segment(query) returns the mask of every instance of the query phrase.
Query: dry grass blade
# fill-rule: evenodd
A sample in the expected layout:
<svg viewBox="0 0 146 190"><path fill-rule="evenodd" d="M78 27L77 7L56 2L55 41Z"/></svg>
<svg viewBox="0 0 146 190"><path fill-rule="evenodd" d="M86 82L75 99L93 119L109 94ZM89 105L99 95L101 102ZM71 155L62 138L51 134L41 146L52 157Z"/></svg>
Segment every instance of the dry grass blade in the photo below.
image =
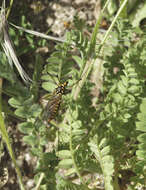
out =
<svg viewBox="0 0 146 190"><path fill-rule="evenodd" d="M66 42L64 39L50 36L39 32L27 29L23 28L24 27L17 26L11 23L11 25L18 29L26 32L30 34L34 35L38 37L44 38L50 40L61 42L64 42L62 43Z"/></svg>
<svg viewBox="0 0 146 190"><path fill-rule="evenodd" d="M5 53L8 59L9 63L11 66L12 68L13 62L16 67L21 77L25 83L29 83L31 80L27 74L23 69L20 64L15 52L12 41L11 41L8 31L8 26L5 14L5 7L4 2L0 12L0 40L1 46L2 46Z"/></svg>

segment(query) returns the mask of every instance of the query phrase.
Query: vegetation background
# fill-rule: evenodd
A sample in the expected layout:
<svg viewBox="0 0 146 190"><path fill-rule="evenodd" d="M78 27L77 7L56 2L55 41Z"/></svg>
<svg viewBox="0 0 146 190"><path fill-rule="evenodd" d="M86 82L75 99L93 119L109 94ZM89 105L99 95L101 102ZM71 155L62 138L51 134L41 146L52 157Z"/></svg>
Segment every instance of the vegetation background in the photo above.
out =
<svg viewBox="0 0 146 190"><path fill-rule="evenodd" d="M77 0L73 1L69 0L51 1L46 0L40 1L23 0L19 1L1 1L0 26L0 128L1 133L0 154L0 188L6 190L12 189L56 190L100 189L111 190L146 190L146 88L146 2L142 0L95 0L89 1ZM69 84L63 89L64 93L60 94L61 106L57 113L51 121L47 123L58 103L57 94L55 89L66 82Z"/></svg>

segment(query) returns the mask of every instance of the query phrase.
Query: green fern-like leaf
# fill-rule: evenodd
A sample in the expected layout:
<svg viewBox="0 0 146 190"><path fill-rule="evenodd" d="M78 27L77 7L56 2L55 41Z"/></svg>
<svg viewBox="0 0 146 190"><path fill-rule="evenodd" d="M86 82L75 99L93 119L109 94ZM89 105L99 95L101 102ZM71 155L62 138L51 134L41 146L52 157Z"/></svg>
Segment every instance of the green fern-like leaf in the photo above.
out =
<svg viewBox="0 0 146 190"><path fill-rule="evenodd" d="M82 185L78 185L67 180L62 179L64 178L58 177L60 178L56 178L58 179L57 190L65 190L63 189L68 190L84 190L85 189Z"/></svg>
<svg viewBox="0 0 146 190"><path fill-rule="evenodd" d="M111 154L110 156L110 147L108 146L103 146L106 144L102 142L106 141L105 140L105 138L101 141L101 145L98 144L98 139L97 135L95 135L93 140L92 140L88 143L90 147L90 148L95 155L97 160L98 160L99 163L104 176L105 189L108 190L113 190L113 184L112 186L113 181L112 180L112 176L114 172L114 160L112 156Z"/></svg>
<svg viewBox="0 0 146 190"><path fill-rule="evenodd" d="M146 148L145 150L146 144L146 99L145 97L142 101L141 105L140 106L140 112L137 116L139 121L136 124L136 129L142 133L137 137L137 138L140 144L139 145L139 151L138 149L136 153L139 159L146 160Z"/></svg>

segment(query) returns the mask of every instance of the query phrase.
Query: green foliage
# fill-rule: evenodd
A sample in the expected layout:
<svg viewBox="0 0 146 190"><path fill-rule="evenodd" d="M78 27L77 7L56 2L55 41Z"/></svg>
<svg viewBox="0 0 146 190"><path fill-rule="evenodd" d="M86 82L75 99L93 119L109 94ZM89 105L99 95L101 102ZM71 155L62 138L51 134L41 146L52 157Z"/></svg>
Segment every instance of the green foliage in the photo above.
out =
<svg viewBox="0 0 146 190"><path fill-rule="evenodd" d="M19 119L18 126L19 131L24 135L22 141L26 143L30 148L30 154L38 159L34 170L35 174L34 179L37 186L39 182L40 189L74 190L83 189L89 189L89 187L102 189L103 183L105 190L118 190L122 188L121 184L128 189L137 189L139 183L143 189L146 183L145 179L146 175L145 167L146 161L146 134L145 113L146 115L145 82L146 60L145 34L142 30L133 28L127 19L123 20L121 15L111 33L111 37L102 48L102 60L99 61L99 46L95 46L98 27L91 39L84 34L83 30L85 26L83 22L77 18L75 20L75 29L67 33L65 43L57 44L48 59L38 54L33 55L35 62L32 77L32 83L29 87L25 87L12 72L9 76L8 73L12 67L3 67L6 62L5 55L1 53L1 59L3 72L0 71L0 76L7 80L4 86L4 90L10 97L8 102L14 111L14 115ZM70 82L65 92L62 96L62 101L59 112L56 118L50 122L44 121L43 114L44 106L40 105L39 100L41 96L45 94L42 99L48 102L56 97L54 91L57 86L67 81ZM17 37L22 37L26 34L27 43L30 44L29 48L23 46L18 52L21 55L35 49L38 44L44 44L41 40L37 43L33 42L33 37L23 32L19 32L18 36L12 31L14 41L19 49L20 41ZM95 71L92 69L86 70L87 63L90 63L95 60L102 64L103 74L102 86L97 94L95 87L97 87L96 78L92 80ZM98 187L93 184L97 181L101 181L101 177L99 180L91 178L96 174L101 175L103 180ZM22 27L32 27L26 21L25 17L22 15ZM117 4L111 11L110 7L115 1L111 1L108 8L111 15L116 11ZM126 16L126 8L122 14ZM81 83L85 75L85 80ZM42 88L39 86L42 82Z"/></svg>
<svg viewBox="0 0 146 190"><path fill-rule="evenodd" d="M124 19L128 18L128 19L132 24L133 27L139 27L141 23L142 20L146 18L145 13L146 6L146 2L142 0L142 1L135 0L131 0L127 2L127 7L126 5L122 12L120 16L121 17ZM105 18L106 17L112 21L114 15L118 10L120 6L124 1L125 0L121 0L117 2L118 1L112 0L110 1L109 2L107 8L107 13L105 14ZM110 18L107 17L111 16L110 17ZM105 0L101 0L103 1Z"/></svg>
<svg viewBox="0 0 146 190"><path fill-rule="evenodd" d="M114 189L113 184L112 176L114 172L114 162L113 158L110 154L110 146L105 144L106 139L104 138L100 141L102 142L98 142L98 137L96 134L91 141L89 143L90 148L93 153L95 154L96 158L98 161L100 165L103 175L104 175L105 189L109 189L112 190Z"/></svg>
<svg viewBox="0 0 146 190"><path fill-rule="evenodd" d="M5 55L1 50L0 53L0 77L3 78L4 78L13 83L15 80L15 74L11 66L9 65Z"/></svg>
<svg viewBox="0 0 146 190"><path fill-rule="evenodd" d="M58 177L59 179L59 183L57 185L57 190L65 190L63 189L72 190L81 190L79 189L84 190L84 187L82 185L78 185L69 181L64 179L60 177Z"/></svg>
<svg viewBox="0 0 146 190"><path fill-rule="evenodd" d="M146 112L146 98L143 98L141 103L140 106L140 113L138 113L137 117L139 121L137 122L136 123L136 128L140 133L137 137L138 142L139 142L138 146L138 150L136 152L137 158L138 156L138 161L136 165L136 169L135 169L139 177L140 177L141 174L141 178L142 184L145 184L146 170L145 171L146 157L146 118L145 120Z"/></svg>

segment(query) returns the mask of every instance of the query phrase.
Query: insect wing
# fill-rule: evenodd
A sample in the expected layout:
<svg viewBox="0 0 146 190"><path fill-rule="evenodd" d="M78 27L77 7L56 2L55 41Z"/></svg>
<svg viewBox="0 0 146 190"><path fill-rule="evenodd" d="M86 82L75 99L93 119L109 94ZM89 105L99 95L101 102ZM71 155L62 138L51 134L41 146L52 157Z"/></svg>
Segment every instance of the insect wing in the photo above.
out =
<svg viewBox="0 0 146 190"><path fill-rule="evenodd" d="M48 101L48 102L41 115L41 117L44 122L48 121L49 122L53 119L54 119L57 113L58 112L62 97L62 94L57 94L53 96L52 95L52 99Z"/></svg>
<svg viewBox="0 0 146 190"><path fill-rule="evenodd" d="M42 112L39 117L39 120L43 121L44 125L45 124L49 123L52 119L54 119L58 112L62 98L62 95L65 94L65 89L68 83L69 82L65 82L62 84L58 85L58 87L56 88L51 96L45 96L47 100L48 97L50 97L48 102ZM40 99L43 100L43 99L44 98Z"/></svg>

